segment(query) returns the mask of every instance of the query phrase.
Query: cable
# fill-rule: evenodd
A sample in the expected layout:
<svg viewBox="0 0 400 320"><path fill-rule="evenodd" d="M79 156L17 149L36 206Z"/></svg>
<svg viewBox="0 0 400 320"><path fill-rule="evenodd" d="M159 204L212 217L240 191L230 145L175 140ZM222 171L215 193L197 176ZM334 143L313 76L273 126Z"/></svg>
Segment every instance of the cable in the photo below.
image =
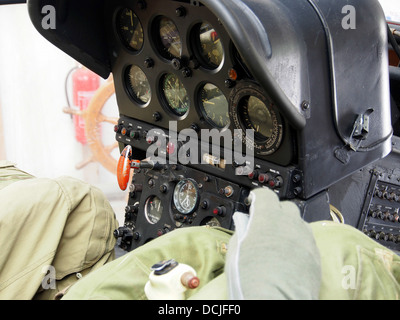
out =
<svg viewBox="0 0 400 320"><path fill-rule="evenodd" d="M343 215L342 214L337 208L332 205L330 205L330 214L333 221L341 224L345 224L345 220Z"/></svg>

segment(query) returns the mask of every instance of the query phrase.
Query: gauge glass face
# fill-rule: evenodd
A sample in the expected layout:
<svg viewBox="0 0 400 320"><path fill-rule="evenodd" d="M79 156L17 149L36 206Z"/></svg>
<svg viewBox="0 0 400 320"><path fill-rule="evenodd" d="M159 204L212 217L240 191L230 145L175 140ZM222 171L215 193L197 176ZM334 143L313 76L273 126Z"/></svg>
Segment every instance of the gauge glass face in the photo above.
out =
<svg viewBox="0 0 400 320"><path fill-rule="evenodd" d="M120 36L125 46L129 49L134 51L138 51L142 49L144 41L143 27L135 13L131 9L125 8L119 12L117 19L117 25Z"/></svg>
<svg viewBox="0 0 400 320"><path fill-rule="evenodd" d="M273 154L278 151L282 144L284 136L284 122L280 114L278 109L271 100L260 87L251 82L244 82L238 85L231 97L229 106L231 119L235 128L242 130L241 138L243 145L254 150L257 155L268 156Z"/></svg>
<svg viewBox="0 0 400 320"><path fill-rule="evenodd" d="M173 21L166 17L162 17L159 21L159 34L161 42L162 50L162 55L170 59L175 58L180 58L182 53L182 44L179 32L176 26Z"/></svg>
<svg viewBox="0 0 400 320"><path fill-rule="evenodd" d="M195 181L188 179L186 179L179 182L175 188L174 193L174 204L177 210L182 214L190 214L194 212L197 208L199 201L199 193L197 185Z"/></svg>
<svg viewBox="0 0 400 320"><path fill-rule="evenodd" d="M150 224L154 224L158 223L161 219L163 212L163 207L162 202L158 197L154 196L151 197L147 199L145 206L145 215L147 220Z"/></svg>
<svg viewBox="0 0 400 320"><path fill-rule="evenodd" d="M167 103L170 110L176 115L181 117L185 115L189 111L190 103L189 97L186 89L182 83L176 75L172 74L166 74L162 79L162 93Z"/></svg>
<svg viewBox="0 0 400 320"><path fill-rule="evenodd" d="M213 126L219 128L223 128L227 127L230 123L229 110L229 105L228 101L225 96L218 87L210 83L205 84L200 91L200 105L203 113L207 121Z"/></svg>
<svg viewBox="0 0 400 320"><path fill-rule="evenodd" d="M203 22L200 27L198 36L199 38L200 52L202 60L206 63L206 67L213 69L218 68L222 63L224 59L224 52L222 43L220 38L218 34L212 25L207 22Z"/></svg>
<svg viewBox="0 0 400 320"><path fill-rule="evenodd" d="M249 96L242 99L240 103L240 112L244 123L247 129L252 129L255 131L255 135L256 139L261 140L267 140L272 136L275 129L273 118L270 108L262 101L258 98L254 96Z"/></svg>
<svg viewBox="0 0 400 320"><path fill-rule="evenodd" d="M133 65L127 70L127 74L126 79L128 90L131 96L137 103L142 104L146 104L150 101L151 97L151 91L150 84L144 72L137 66Z"/></svg>

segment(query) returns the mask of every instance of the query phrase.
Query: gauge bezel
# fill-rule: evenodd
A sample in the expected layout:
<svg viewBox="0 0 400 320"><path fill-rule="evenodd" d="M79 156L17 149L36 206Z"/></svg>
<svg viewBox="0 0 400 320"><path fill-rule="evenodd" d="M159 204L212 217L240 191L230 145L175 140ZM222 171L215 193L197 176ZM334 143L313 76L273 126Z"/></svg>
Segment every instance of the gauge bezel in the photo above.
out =
<svg viewBox="0 0 400 320"><path fill-rule="evenodd" d="M196 106L201 117L212 127L217 129L221 131L225 130L230 127L230 126L232 122L231 118L229 114L229 100L227 96L221 88L212 82L208 81L202 81L198 86L196 90L195 97L196 95ZM221 93L225 98L227 103L227 110L229 119L229 123L224 126L221 126L214 122L207 113L204 106L202 99L202 93L204 89L204 87L209 84L215 86Z"/></svg>
<svg viewBox="0 0 400 320"><path fill-rule="evenodd" d="M176 58L181 59L183 52L183 40L181 32L179 30L178 26L174 20L169 17L165 15L159 15L153 19L152 18L150 29L151 37L153 45L157 54L162 58L168 61L171 61ZM169 52L162 42L160 32L160 28L161 28L160 24L162 19L167 19L173 23L178 33L180 40L181 44L180 55L177 57Z"/></svg>
<svg viewBox="0 0 400 320"><path fill-rule="evenodd" d="M152 225L155 225L160 222L163 216L164 205L163 207L162 202L162 201L158 196L154 195L153 195L149 197L148 197L145 203L144 207L144 211L145 217L148 223ZM158 199L160 202L162 206L161 214L158 218L157 216L156 219L158 221L153 221L152 217L151 219L148 210L148 206L150 202L151 201L155 201L153 200Z"/></svg>
<svg viewBox="0 0 400 320"><path fill-rule="evenodd" d="M230 108L230 115L235 129L242 129L242 135L241 140L244 145L253 147L256 154L263 156L268 156L276 153L281 146L284 139L284 123L278 109L266 93L261 88L258 84L249 81L245 81L237 85L237 86L232 93L229 100ZM271 115L273 124L273 133L271 137L266 139L261 139L254 130L254 138L253 140L246 137L246 130L251 128L247 127L245 122L242 118L239 105L244 98L250 96L254 96L265 103Z"/></svg>
<svg viewBox="0 0 400 320"><path fill-rule="evenodd" d="M133 54L137 54L141 52L143 49L145 42L145 30L141 21L134 10L127 6L125 7L120 7L120 8L116 10L115 15L114 22L114 26L119 39L124 48ZM142 43L140 49L136 49L132 47L128 41L123 37L121 29L120 21L122 12L126 10L130 10L138 21L141 27L142 31L143 42Z"/></svg>
<svg viewBox="0 0 400 320"><path fill-rule="evenodd" d="M161 101L160 101L162 106L167 113L172 117L178 120L182 120L186 118L190 112L192 104L191 96L187 88L182 80L177 74L171 72L167 72L160 75L158 83L158 94ZM184 87L187 94L188 102L189 104L187 110L184 114L176 113L165 95L164 90L165 78L170 75L176 77L181 83L183 87Z"/></svg>
<svg viewBox="0 0 400 320"><path fill-rule="evenodd" d="M180 214L187 215L193 214L198 208L200 203L200 191L199 187L197 183L194 179L188 178L184 179L183 179L177 183L174 189L173 196L173 203L176 209ZM192 186L194 186L196 194L196 200L195 204L191 210L184 210L179 202L179 199L177 199L176 194L179 193L183 185L187 184L188 183L192 184Z"/></svg>
<svg viewBox="0 0 400 320"><path fill-rule="evenodd" d="M189 34L189 38L190 48L196 58L200 64L201 68L206 71L214 72L218 72L224 66L226 58L226 54L225 50L224 45L220 37L221 45L223 52L223 58L218 66L214 64L207 60L202 52L201 46L200 35L200 29L203 24L207 23L215 29L218 35L220 33L213 24L206 20L202 20L194 24L191 28Z"/></svg>
<svg viewBox="0 0 400 320"><path fill-rule="evenodd" d="M122 74L123 74L123 81L125 90L127 93L132 102L133 102L137 105L142 108L145 108L151 103L152 99L152 91L151 84L146 74L143 69L139 66L135 64L131 64L133 65L127 65L124 70ZM150 98L148 102L145 102L139 99L136 95L130 83L130 74L131 70L134 66L138 68L143 72L146 77L150 90Z"/></svg>

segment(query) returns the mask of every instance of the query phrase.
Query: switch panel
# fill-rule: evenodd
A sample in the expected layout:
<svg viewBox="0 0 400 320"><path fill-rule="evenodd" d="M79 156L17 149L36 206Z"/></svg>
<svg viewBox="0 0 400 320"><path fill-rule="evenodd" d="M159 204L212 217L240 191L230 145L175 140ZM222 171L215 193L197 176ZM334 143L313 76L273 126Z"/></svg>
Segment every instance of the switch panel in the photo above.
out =
<svg viewBox="0 0 400 320"><path fill-rule="evenodd" d="M374 171L372 177L363 209L359 226L359 229L367 235L386 247L396 251L400 251L400 178L393 174L384 174L378 171Z"/></svg>

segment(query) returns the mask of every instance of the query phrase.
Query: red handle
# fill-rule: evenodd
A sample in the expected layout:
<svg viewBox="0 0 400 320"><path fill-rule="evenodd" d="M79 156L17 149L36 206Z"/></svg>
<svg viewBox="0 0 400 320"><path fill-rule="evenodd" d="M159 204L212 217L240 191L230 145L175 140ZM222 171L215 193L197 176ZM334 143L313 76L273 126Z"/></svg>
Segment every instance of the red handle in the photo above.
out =
<svg viewBox="0 0 400 320"><path fill-rule="evenodd" d="M127 188L129 182L132 159L132 147L128 145L122 152L120 158L118 162L117 173L118 183L121 190L125 191Z"/></svg>

